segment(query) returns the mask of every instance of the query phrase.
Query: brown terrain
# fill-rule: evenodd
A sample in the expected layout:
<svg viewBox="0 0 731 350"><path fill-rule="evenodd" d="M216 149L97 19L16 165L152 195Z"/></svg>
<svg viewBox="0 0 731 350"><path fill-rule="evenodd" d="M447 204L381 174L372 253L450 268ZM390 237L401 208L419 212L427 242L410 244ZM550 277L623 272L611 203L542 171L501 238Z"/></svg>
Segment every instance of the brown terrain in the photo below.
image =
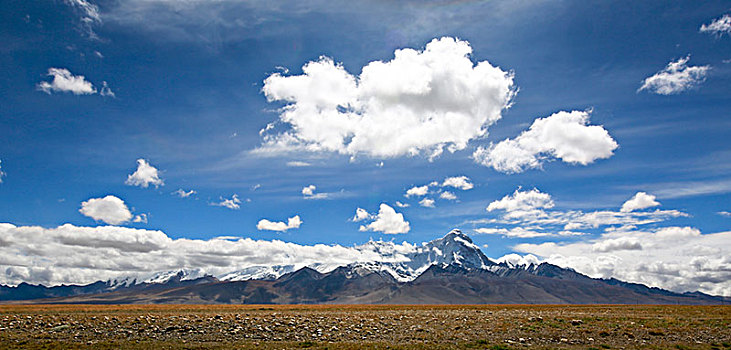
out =
<svg viewBox="0 0 731 350"><path fill-rule="evenodd" d="M510 349L514 348L565 349L731 349L731 306L662 306L634 305L630 306L574 305L422 305L418 306L348 305L44 305L0 305L0 348L128 348L151 349L204 348L247 348L380 349Z"/></svg>

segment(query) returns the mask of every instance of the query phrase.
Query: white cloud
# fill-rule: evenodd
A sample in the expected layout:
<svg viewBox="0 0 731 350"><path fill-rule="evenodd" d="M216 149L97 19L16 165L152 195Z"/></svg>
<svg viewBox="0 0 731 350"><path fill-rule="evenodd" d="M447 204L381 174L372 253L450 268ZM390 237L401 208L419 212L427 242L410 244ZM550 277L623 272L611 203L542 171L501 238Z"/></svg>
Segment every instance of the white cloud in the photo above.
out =
<svg viewBox="0 0 731 350"><path fill-rule="evenodd" d="M74 75L68 70L64 68L49 68L47 75L53 77L51 82L44 81L40 82L37 86L38 89L48 94L55 92L70 92L76 95L95 94L97 91L89 81L86 81L84 75Z"/></svg>
<svg viewBox="0 0 731 350"><path fill-rule="evenodd" d="M718 214L723 216L730 217L731 217L731 212L727 211L719 211Z"/></svg>
<svg viewBox="0 0 731 350"><path fill-rule="evenodd" d="M98 6L86 0L63 0L66 4L72 7L81 13L80 24L81 30L92 39L96 39L98 38L93 29L93 25L101 24L102 22Z"/></svg>
<svg viewBox="0 0 731 350"><path fill-rule="evenodd" d="M369 231L382 232L388 234L395 234L406 233L410 231L410 226L409 222L405 221L403 214L397 212L391 207L384 203L382 203L379 208L379 212L373 215L369 214L369 218L375 220L366 225L361 225L359 229L361 231ZM359 216L356 213L356 218Z"/></svg>
<svg viewBox="0 0 731 350"><path fill-rule="evenodd" d="M642 246L639 240L635 238L629 237L622 237L614 239L608 239L592 244L592 250L598 252L608 252L622 250L642 250Z"/></svg>
<svg viewBox="0 0 731 350"><path fill-rule="evenodd" d="M510 228L478 228L473 231L479 234L501 235L506 237L523 238L529 238L553 236L574 236L583 235L586 233L563 230L556 233L540 231L529 227L514 227Z"/></svg>
<svg viewBox="0 0 731 350"><path fill-rule="evenodd" d="M499 234L507 236L527 238L528 237L584 235L580 230L604 228L605 232L633 229L639 226L657 223L680 217L688 217L686 213L677 210L627 211L600 210L589 212L585 212L578 210L549 210L555 206L551 196L536 189L525 191L518 189L512 194L490 203L487 208L488 212L500 211L497 218L471 221L475 224L489 223L497 226L493 228L480 229L480 233Z"/></svg>
<svg viewBox="0 0 731 350"><path fill-rule="evenodd" d="M508 212L521 211L528 211L538 209L545 209L554 207L554 203L550 195L542 192L535 188L528 191L522 191L518 189L511 195L505 195L502 199L491 202L487 207L487 211L490 212L496 210L504 210Z"/></svg>
<svg viewBox="0 0 731 350"><path fill-rule="evenodd" d="M6 173L2 171L2 169L1 165L2 161L0 159L0 183L4 182L3 181L3 177L6 176Z"/></svg>
<svg viewBox="0 0 731 350"><path fill-rule="evenodd" d="M507 139L486 148L481 146L471 155L477 163L505 173L519 173L531 168L540 168L546 159L557 158L567 163L586 165L592 163L596 160L611 157L618 145L615 141L603 127L598 125L588 125L590 112L584 111L574 111L568 112L562 111L553 114L546 118L537 118L529 128L514 139Z"/></svg>
<svg viewBox="0 0 731 350"><path fill-rule="evenodd" d="M316 186L314 185L310 185L305 187L301 190L301 193L305 196L313 196L316 189Z"/></svg>
<svg viewBox="0 0 731 350"><path fill-rule="evenodd" d="M22 282L50 285L69 284L84 284L106 279L130 276L148 276L156 272L182 269L202 269L205 273L218 275L256 265L294 265L298 268L316 263L334 266L360 261L379 261L404 259L403 255L417 248L407 243L397 245L390 242L382 243L393 247L393 254L383 257L375 251L373 245L350 247L319 244L309 246L283 242L278 240L269 241L217 238L205 240L180 238L172 239L161 231L138 229L115 226L81 227L67 224L54 228L44 228L36 226L18 226L0 222L0 284L16 285Z"/></svg>
<svg viewBox="0 0 731 350"><path fill-rule="evenodd" d="M302 222L298 214L293 217L289 218L288 219L287 223L281 222L273 222L266 219L263 219L258 222L256 226L258 230L265 230L282 232L286 231L290 229L299 228Z"/></svg>
<svg viewBox="0 0 731 350"><path fill-rule="evenodd" d="M218 202L210 203L210 205L216 206L220 206L228 208L234 210L236 210L240 208L241 200L239 199L237 194L233 194L231 198L229 199L225 199L222 197L218 198L222 201Z"/></svg>
<svg viewBox="0 0 731 350"><path fill-rule="evenodd" d="M423 207L434 208L435 206L435 202L433 199L429 198L425 198L418 202Z"/></svg>
<svg viewBox="0 0 731 350"><path fill-rule="evenodd" d="M80 213L97 221L102 221L111 225L118 225L129 221L134 218L124 201L117 197L112 195L108 195L102 198L92 198L86 201L82 202L81 206Z"/></svg>
<svg viewBox="0 0 731 350"><path fill-rule="evenodd" d="M704 81L710 66L688 66L687 64L690 58L690 54L684 58L681 58L676 61L672 61L662 70L644 80L642 85L637 92L645 90L654 93L664 95L678 94L696 86Z"/></svg>
<svg viewBox="0 0 731 350"><path fill-rule="evenodd" d="M110 97L116 97L115 93L109 88L107 82L105 81L102 82L102 87L99 93L101 96Z"/></svg>
<svg viewBox="0 0 731 350"><path fill-rule="evenodd" d="M714 20L709 24L704 24L700 27L699 31L705 33L713 34L717 36L721 36L724 34L731 35L731 15L726 14L719 18Z"/></svg>
<svg viewBox="0 0 731 350"><path fill-rule="evenodd" d="M444 191L440 193L440 198L448 200L456 200L457 198L457 196L453 193L448 191Z"/></svg>
<svg viewBox="0 0 731 350"><path fill-rule="evenodd" d="M280 120L292 130L265 136L263 146L254 152L261 154L282 151L298 150L335 152L354 156L360 154L376 157L396 157L406 155L426 154L431 158L438 156L446 148L452 152L464 149L469 141L485 135L488 127L501 118L501 111L509 107L514 91L512 75L484 61L473 63L469 56L472 50L468 42L446 37L432 40L424 50L403 49L395 51L393 61L374 61L365 66L359 76L350 75L341 65L326 57L303 65L303 75L285 76L279 73L272 74L264 82L263 91L269 101L283 101L288 104L281 110Z"/></svg>
<svg viewBox="0 0 731 350"><path fill-rule="evenodd" d="M549 243L535 244L520 244L514 247L515 251L537 255L551 263L564 267L570 267L591 277L604 278L614 277L618 279L681 292L699 290L707 293L731 296L731 247L728 243L731 239L731 232L722 232L710 234L702 234L699 230L689 227L665 227L660 229L646 230L619 230L606 233L593 240L564 244Z"/></svg>
<svg viewBox="0 0 731 350"><path fill-rule="evenodd" d="M449 186L463 190L471 190L474 186L470 181L470 179L466 176L458 176L456 177L449 177L444 180L441 186L445 187Z"/></svg>
<svg viewBox="0 0 731 350"><path fill-rule="evenodd" d="M348 194L341 190L341 192L337 193L315 193L316 187L315 185L310 185L303 188L301 192L305 199L319 200L322 199L330 199L347 196Z"/></svg>
<svg viewBox="0 0 731 350"><path fill-rule="evenodd" d="M423 196L427 194L429 189L428 185L423 185L425 186L415 186L407 190L405 197L418 196Z"/></svg>
<svg viewBox="0 0 731 350"><path fill-rule="evenodd" d="M138 215L135 215L131 222L138 223L146 223L148 222L148 218L147 214L143 213Z"/></svg>
<svg viewBox="0 0 731 350"><path fill-rule="evenodd" d="M181 198L186 198L191 196L192 195L198 193L194 190L192 190L186 191L181 188L179 188L179 189L171 193Z"/></svg>
<svg viewBox="0 0 731 350"><path fill-rule="evenodd" d="M656 198L655 196L648 194L644 192L637 192L633 197L625 202L622 206L620 210L622 212L629 212L642 209L658 206L661 204L655 200Z"/></svg>
<svg viewBox="0 0 731 350"><path fill-rule="evenodd" d="M307 167L311 166L311 164L307 162L301 161L290 161L285 164L289 167Z"/></svg>
<svg viewBox="0 0 731 350"><path fill-rule="evenodd" d="M138 186L143 188L147 188L151 184L156 187L163 186L164 182L159 176L158 169L149 164L147 160L141 158L137 160L137 169L133 174L129 175L125 183L127 185L134 186Z"/></svg>
<svg viewBox="0 0 731 350"><path fill-rule="evenodd" d="M351 219L354 222L358 222L363 220L372 218L372 217L365 209L361 208L356 208L356 212L355 216Z"/></svg>
<svg viewBox="0 0 731 350"><path fill-rule="evenodd" d="M402 203L398 201L397 202L396 200L395 205L400 208L405 208L410 206L410 205L406 203Z"/></svg>

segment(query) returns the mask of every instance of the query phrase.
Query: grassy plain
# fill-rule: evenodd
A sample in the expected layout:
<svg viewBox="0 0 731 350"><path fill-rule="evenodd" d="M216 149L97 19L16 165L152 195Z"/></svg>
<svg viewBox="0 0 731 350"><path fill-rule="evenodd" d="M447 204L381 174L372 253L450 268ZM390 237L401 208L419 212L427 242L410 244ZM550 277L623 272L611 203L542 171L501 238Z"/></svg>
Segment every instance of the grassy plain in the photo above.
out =
<svg viewBox="0 0 731 350"><path fill-rule="evenodd" d="M576 305L407 305L401 306L361 305L6 305L0 305L0 348L35 348L58 349L96 348L115 349L281 349L285 348L338 349L509 349L517 348L560 349L706 349L731 350L731 306L665 306L643 305L636 306Z"/></svg>

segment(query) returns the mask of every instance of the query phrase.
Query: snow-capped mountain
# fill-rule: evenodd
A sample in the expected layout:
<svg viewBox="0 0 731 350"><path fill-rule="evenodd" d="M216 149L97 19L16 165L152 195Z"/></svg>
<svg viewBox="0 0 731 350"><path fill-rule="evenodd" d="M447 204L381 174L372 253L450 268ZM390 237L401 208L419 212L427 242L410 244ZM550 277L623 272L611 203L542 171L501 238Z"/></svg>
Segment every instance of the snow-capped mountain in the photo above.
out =
<svg viewBox="0 0 731 350"><path fill-rule="evenodd" d="M400 282L412 281L432 265L456 265L469 270L474 269L486 269L496 264L483 254L467 235L455 229L443 237L420 245L422 246L380 241L371 241L355 247L357 250L371 252L379 258L371 261L361 261L343 265L323 264L317 263L299 266L295 265L252 266L215 276L222 281L273 280L306 266L322 273L326 273L344 265L351 269L387 273Z"/></svg>
<svg viewBox="0 0 731 350"><path fill-rule="evenodd" d="M382 304L439 303L638 303L658 303L711 304L728 303L728 298L710 296L700 293L680 294L636 284L613 280L592 279L573 270L538 261L535 257L506 256L495 262L487 258L468 236L458 230L453 230L444 237L418 245L378 241L371 241L353 248L362 261L338 264L315 263L295 265L249 266L238 270L214 276L203 269L182 269L120 278L81 286L75 285L47 287L22 283L16 287L0 286L0 300L48 300L83 303L238 303L378 303Z"/></svg>
<svg viewBox="0 0 731 350"><path fill-rule="evenodd" d="M127 276L120 278L109 280L107 283L112 289L124 287L128 287L145 284L163 284L173 282L189 281L211 276L202 269L184 269L173 270L133 276Z"/></svg>
<svg viewBox="0 0 731 350"><path fill-rule="evenodd" d="M363 263L359 262L348 265L354 267L365 268L375 272L387 272L399 282L406 282L414 280L430 267L434 265L442 266L455 265L467 270L487 269L496 264L484 255L468 236L455 228L444 237L425 243L421 246L415 246L411 252L403 253L401 261L387 261L392 259L383 259L386 261L379 261ZM360 247L364 249L370 247L384 257L392 257L396 255L393 251L393 242L370 242Z"/></svg>

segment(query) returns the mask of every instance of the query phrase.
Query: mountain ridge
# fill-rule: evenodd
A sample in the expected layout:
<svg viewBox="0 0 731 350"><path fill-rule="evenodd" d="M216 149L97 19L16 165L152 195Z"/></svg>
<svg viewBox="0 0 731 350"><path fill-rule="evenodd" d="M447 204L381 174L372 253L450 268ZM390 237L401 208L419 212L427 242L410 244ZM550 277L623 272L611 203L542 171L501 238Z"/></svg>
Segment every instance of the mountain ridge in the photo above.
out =
<svg viewBox="0 0 731 350"><path fill-rule="evenodd" d="M700 292L678 293L614 279L594 279L575 271L548 263L528 263L523 265L490 260L472 241L467 235L458 230L452 230L445 236L418 246L397 245L381 241L369 241L360 247L377 253L383 260L356 262L335 267L317 264L299 267L292 265L252 266L216 276L208 274L202 269L184 269L159 272L143 277L128 277L96 282L86 285L67 285L48 287L23 283L14 287L0 286L0 301L10 302L53 303L145 303L378 303L382 304L399 303L413 304L436 303L547 303L587 304L602 303L614 304L649 303L723 304L731 301L728 297L711 296Z"/></svg>

